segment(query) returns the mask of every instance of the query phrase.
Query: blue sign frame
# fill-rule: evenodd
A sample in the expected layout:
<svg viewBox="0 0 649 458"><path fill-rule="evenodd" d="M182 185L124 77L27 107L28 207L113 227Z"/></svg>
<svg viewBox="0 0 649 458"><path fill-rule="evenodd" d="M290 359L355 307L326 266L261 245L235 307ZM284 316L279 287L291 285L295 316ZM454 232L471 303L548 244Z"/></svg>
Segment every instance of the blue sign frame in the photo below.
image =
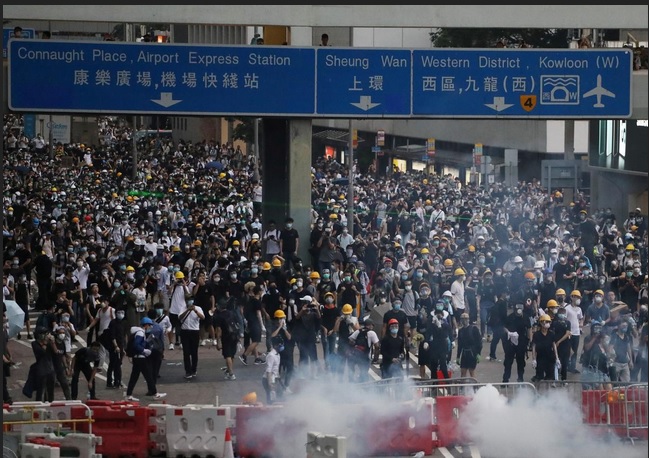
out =
<svg viewBox="0 0 649 458"><path fill-rule="evenodd" d="M3 51L3 58L6 59L8 55L8 42L12 37L13 39L14 27L3 27L3 45L2 43ZM36 30L32 28L22 28L23 39L34 39L36 36Z"/></svg>
<svg viewBox="0 0 649 458"><path fill-rule="evenodd" d="M9 43L9 108L14 111L259 116L322 118L485 118L600 119L629 118L632 113L632 51L628 49L397 49L270 46L230 46L144 43L88 42L11 39Z"/></svg>

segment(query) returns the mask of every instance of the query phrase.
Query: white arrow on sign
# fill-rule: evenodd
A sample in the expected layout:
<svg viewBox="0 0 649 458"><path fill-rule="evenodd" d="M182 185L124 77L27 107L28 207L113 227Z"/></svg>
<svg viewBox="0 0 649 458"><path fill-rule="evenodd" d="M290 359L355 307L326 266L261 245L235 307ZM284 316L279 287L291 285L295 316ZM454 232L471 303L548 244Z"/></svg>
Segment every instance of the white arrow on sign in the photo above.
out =
<svg viewBox="0 0 649 458"><path fill-rule="evenodd" d="M380 105L380 103L372 103L371 100L371 96L361 96L359 102L357 103L351 103L352 105L357 107L364 111L366 111Z"/></svg>
<svg viewBox="0 0 649 458"><path fill-rule="evenodd" d="M158 104L166 108L170 107L178 103L182 102L182 100L173 100L173 98L172 93L168 92L162 92L160 95L160 99L152 99L153 102Z"/></svg>
<svg viewBox="0 0 649 458"><path fill-rule="evenodd" d="M506 104L505 102L505 98L503 97L494 97L493 102L492 104L486 104L484 105L498 112L502 111L514 105L512 104Z"/></svg>

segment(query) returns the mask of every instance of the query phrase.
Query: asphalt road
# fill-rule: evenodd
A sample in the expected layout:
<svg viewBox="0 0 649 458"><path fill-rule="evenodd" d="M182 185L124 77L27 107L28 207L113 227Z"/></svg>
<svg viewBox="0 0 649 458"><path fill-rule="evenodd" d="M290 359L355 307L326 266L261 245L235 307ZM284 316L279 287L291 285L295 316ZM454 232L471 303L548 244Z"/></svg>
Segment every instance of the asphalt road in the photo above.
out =
<svg viewBox="0 0 649 458"><path fill-rule="evenodd" d="M157 389L167 394L164 402L175 405L198 404L240 404L244 395L253 391L257 393L259 401L265 401L265 394L260 381L266 365L254 365L249 357L249 365L245 366L235 357L235 366L236 381L225 380L222 368L225 364L222 354L212 346L199 347L199 359L197 377L188 382L184 377L182 349L166 350ZM14 401L29 401L21 392L30 365L34 360L29 340L23 331L21 340L13 339L8 344L17 365L13 367L8 387ZM481 362L477 367L475 377L479 383L498 383L502 381L503 363L498 361L485 361L488 354L488 343L484 342ZM334 383L323 369L322 348L319 344L318 353L321 368L317 378L300 376L299 370L292 384L293 394L288 396L300 396L300 392L309 393L312 387ZM433 457L467 457L476 458L481 456L476 447L437 448ZM124 400L125 389L107 389L105 381L105 372L98 374L97 398L107 400ZM145 395L146 387L144 379L140 377L134 392L141 404L160 403ZM417 378L419 371L415 356L411 354L408 375ZM131 363L125 357L123 365L123 383L127 384L131 369ZM379 367L372 365L370 371L370 380L380 380ZM381 322L380 310L375 309L371 316L377 324ZM525 372L525 380L529 381L533 373L529 363ZM642 445L636 445L633 449L637 452L641 446L643 451L639 456L646 456L646 442ZM86 332L80 332L80 342L74 346L85 345ZM82 379L80 383L80 397L85 397L85 383ZM55 399L63 399L61 388L57 387L55 391ZM499 360L503 359L502 345L499 345L496 354ZM568 373L568 380L577 380L580 375ZM32 324L35 324L37 314L32 311ZM628 445L621 445L620 451L628 451ZM515 363L512 372L516 374ZM295 350L296 364L298 354ZM636 456L621 454L619 456ZM454 373L452 377L460 377Z"/></svg>

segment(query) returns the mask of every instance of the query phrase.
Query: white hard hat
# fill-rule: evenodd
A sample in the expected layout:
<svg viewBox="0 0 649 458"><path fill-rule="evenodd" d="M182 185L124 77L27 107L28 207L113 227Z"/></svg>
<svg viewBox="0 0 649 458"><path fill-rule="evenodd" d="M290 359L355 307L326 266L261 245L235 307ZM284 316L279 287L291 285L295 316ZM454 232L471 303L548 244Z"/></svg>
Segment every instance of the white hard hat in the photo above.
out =
<svg viewBox="0 0 649 458"><path fill-rule="evenodd" d="M523 261L523 260L520 256L516 256L513 260L514 263L522 263Z"/></svg>

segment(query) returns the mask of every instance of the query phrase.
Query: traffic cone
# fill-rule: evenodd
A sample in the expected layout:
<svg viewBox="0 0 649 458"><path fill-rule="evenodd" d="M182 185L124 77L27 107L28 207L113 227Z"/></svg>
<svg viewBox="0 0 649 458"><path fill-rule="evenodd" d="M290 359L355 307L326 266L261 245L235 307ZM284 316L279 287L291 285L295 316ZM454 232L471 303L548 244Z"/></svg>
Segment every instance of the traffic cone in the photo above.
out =
<svg viewBox="0 0 649 458"><path fill-rule="evenodd" d="M225 441L224 445L223 458L234 458L234 453L233 448L230 428L226 428L225 433Z"/></svg>

